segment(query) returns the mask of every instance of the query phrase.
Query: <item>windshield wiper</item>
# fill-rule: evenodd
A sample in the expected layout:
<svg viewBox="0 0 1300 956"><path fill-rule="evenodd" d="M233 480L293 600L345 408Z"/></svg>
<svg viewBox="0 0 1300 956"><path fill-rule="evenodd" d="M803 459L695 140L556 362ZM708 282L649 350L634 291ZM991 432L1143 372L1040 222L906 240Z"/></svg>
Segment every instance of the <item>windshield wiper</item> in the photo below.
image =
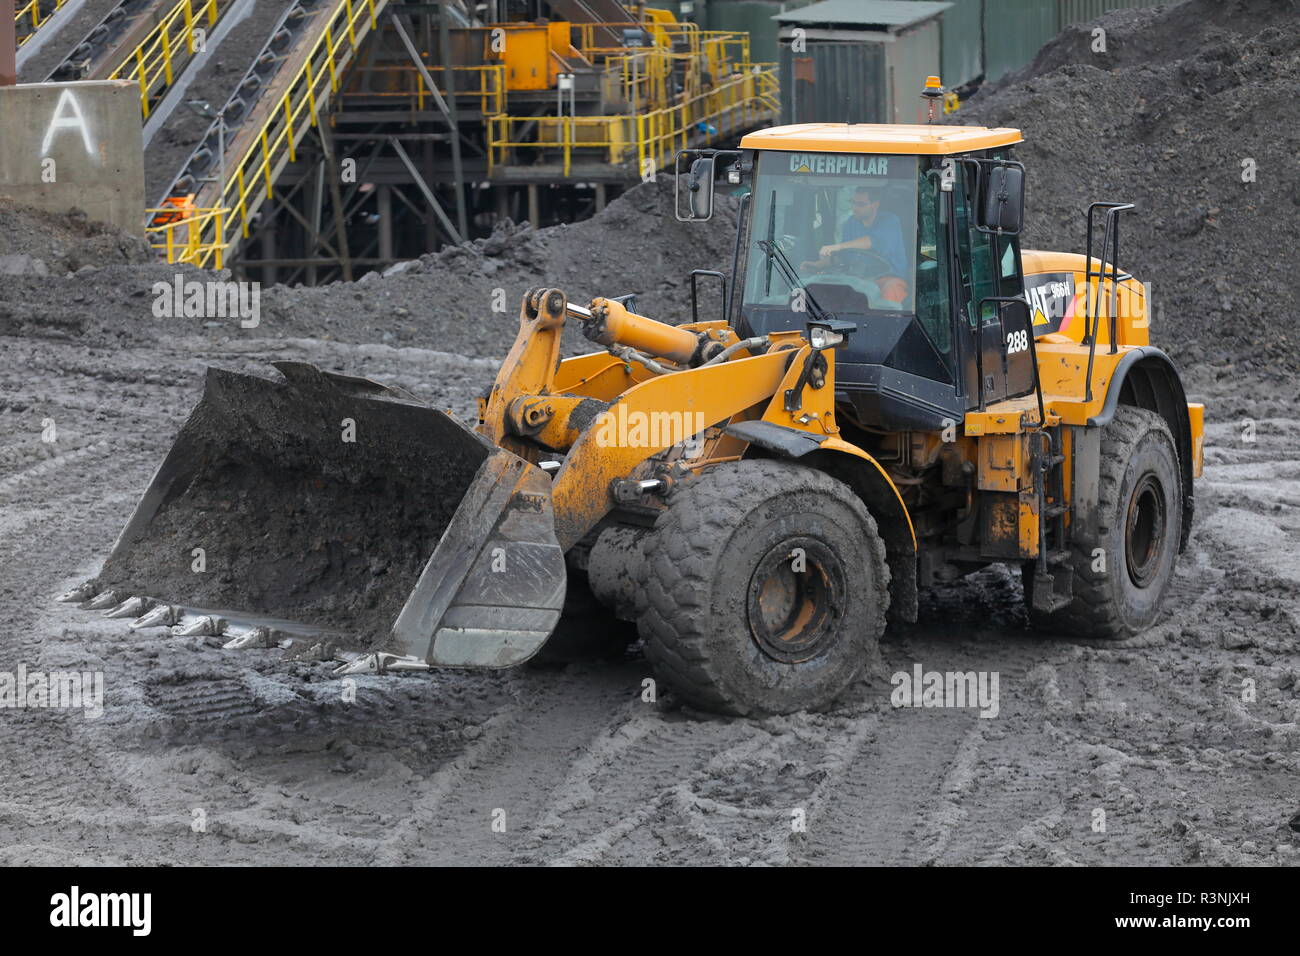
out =
<svg viewBox="0 0 1300 956"><path fill-rule="evenodd" d="M798 288L803 291L808 306L808 310L814 321L821 322L832 320L835 316L820 306L815 297L801 279L786 255L775 242L767 240L758 240L757 244L765 254L769 266L774 263L785 280L792 288Z"/></svg>

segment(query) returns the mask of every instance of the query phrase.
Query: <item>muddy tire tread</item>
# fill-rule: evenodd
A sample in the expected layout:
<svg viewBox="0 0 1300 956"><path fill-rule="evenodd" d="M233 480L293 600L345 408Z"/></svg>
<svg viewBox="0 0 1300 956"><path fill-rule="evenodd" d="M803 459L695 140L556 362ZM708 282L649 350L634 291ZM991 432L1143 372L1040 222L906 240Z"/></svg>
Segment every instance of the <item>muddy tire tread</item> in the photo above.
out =
<svg viewBox="0 0 1300 956"><path fill-rule="evenodd" d="M1052 614L1035 611L1027 599L1030 619L1035 626L1091 639L1118 640L1132 636L1117 609L1105 574L1097 575L1092 572L1093 548L1107 540L1120 513L1118 506L1128 461L1142 439L1151 430L1163 435L1177 460L1177 447L1166 421L1157 412L1130 405L1119 405L1111 422L1103 428L1100 458L1099 521L1097 541L1079 541L1072 547L1073 585L1073 600L1068 606ZM1181 514L1181 508L1175 508L1172 519ZM1187 492L1180 487L1180 498ZM1031 572L1026 573L1026 586Z"/></svg>
<svg viewBox="0 0 1300 956"><path fill-rule="evenodd" d="M867 558L879 576L876 641L884 631L888 604L888 569L884 544L875 522L859 498L845 484L813 468L763 459L742 461L729 468L720 465L675 490L647 541L640 582L643 606L639 624L647 658L666 677L674 692L686 703L701 709L743 716L749 710L727 695L705 649L713 558L757 500L771 497L772 488L788 487L788 494L800 496L813 492L826 493L852 508L870 532L866 537Z"/></svg>

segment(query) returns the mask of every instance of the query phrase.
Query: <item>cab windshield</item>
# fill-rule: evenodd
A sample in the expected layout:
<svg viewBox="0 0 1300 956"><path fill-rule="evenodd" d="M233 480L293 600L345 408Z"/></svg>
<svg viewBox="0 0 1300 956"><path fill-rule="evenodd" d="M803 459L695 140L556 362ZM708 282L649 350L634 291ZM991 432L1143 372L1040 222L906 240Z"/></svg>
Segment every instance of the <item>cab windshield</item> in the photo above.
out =
<svg viewBox="0 0 1300 956"><path fill-rule="evenodd" d="M763 250L767 242L779 250L820 307L840 315L915 311L918 162L914 156L763 151L760 156L755 183L742 309L751 317L757 312L803 312L795 288L783 275L782 266Z"/></svg>

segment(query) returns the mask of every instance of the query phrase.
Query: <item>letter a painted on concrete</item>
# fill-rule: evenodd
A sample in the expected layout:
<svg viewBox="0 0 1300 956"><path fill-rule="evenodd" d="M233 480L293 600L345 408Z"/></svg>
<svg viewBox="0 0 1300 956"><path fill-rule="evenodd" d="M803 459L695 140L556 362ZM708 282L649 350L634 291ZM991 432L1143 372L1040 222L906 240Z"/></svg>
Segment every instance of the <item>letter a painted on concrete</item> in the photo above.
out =
<svg viewBox="0 0 1300 956"><path fill-rule="evenodd" d="M65 88L61 94L52 119L43 138L41 152L42 156L48 155L57 131L65 129L75 129L80 131L85 149L90 156L95 156L91 136L80 106L72 91Z"/></svg>

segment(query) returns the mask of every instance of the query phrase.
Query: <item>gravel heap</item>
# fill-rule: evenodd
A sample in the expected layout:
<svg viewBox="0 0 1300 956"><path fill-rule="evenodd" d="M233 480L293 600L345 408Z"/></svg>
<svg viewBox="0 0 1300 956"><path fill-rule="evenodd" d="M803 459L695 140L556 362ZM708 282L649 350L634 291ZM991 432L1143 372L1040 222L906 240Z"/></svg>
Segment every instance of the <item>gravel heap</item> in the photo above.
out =
<svg viewBox="0 0 1300 956"><path fill-rule="evenodd" d="M710 223L683 224L674 219L672 179L664 176L630 190L590 220L536 230L503 220L489 237L393 266L386 275L370 273L351 283L341 282L314 288L276 286L262 290L260 326L241 330L237 319L155 317L153 284L219 278L216 274L154 262L139 239L102 230L92 238L113 248L103 256L69 254L81 249L74 226L53 230L59 219L29 212L13 225L15 249L53 249L49 268L8 276L0 300L0 334L78 338L89 343L146 343L173 336L204 336L215 342L283 337L423 347L470 357L499 357L507 351L516 331L520 299L529 288L545 285L563 288L574 301L584 303L594 296L641 293L637 306L643 313L675 323L690 318L689 273L694 268L729 268L735 224L734 204L721 198ZM716 285L702 286L702 308L708 315L717 309ZM568 349L590 350L573 329Z"/></svg>
<svg viewBox="0 0 1300 956"><path fill-rule="evenodd" d="M1016 152L1029 169L1027 247L1083 252L1086 203L1102 199L1135 202L1123 223L1121 266L1154 286L1153 340L1181 363L1237 367L1274 375L1300 371L1300 335L1291 324L1300 304L1293 239L1300 202L1296 171L1300 140L1300 5L1289 0L1191 0L1181 4L1112 13L1093 23L1071 27L1045 45L1029 68L980 94L949 118L950 123L1020 127L1027 141ZM1092 52L1094 28L1105 29L1106 53Z"/></svg>

